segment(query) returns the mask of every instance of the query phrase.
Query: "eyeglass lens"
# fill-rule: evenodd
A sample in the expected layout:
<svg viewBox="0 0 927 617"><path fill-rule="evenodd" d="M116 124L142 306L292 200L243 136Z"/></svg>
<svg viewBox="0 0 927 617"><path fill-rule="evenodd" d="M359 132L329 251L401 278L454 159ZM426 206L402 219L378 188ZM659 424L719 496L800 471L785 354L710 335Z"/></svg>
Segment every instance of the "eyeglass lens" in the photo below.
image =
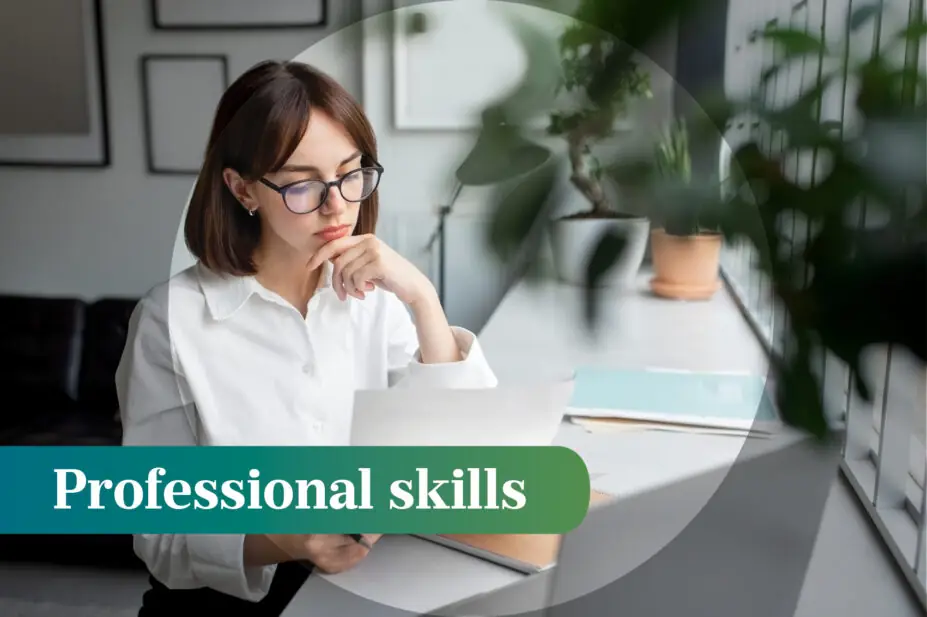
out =
<svg viewBox="0 0 927 617"><path fill-rule="evenodd" d="M289 186L286 190L285 198L287 207L294 212L301 213L312 211L320 207L329 188L325 183L313 180L303 182ZM377 185L379 177L379 170L371 168L365 168L351 172L343 177L340 186L341 195L347 202L359 202L369 197Z"/></svg>

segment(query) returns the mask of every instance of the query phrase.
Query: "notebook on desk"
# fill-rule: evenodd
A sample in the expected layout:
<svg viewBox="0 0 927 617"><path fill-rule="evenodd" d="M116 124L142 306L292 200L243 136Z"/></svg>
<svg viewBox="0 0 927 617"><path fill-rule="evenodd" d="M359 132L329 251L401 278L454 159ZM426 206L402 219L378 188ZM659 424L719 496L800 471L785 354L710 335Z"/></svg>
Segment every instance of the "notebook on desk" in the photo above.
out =
<svg viewBox="0 0 927 617"><path fill-rule="evenodd" d="M419 537L511 569L527 574L533 574L553 567L556 563L562 539L561 534L447 534L443 535L423 535ZM611 500L613 496L597 491L592 491L590 495L590 508L594 508Z"/></svg>
<svg viewBox="0 0 927 617"><path fill-rule="evenodd" d="M767 391L765 376L744 373L692 371L669 369L623 369L596 367L585 367L576 370L574 389L566 414L571 418L590 421L588 425L605 424L611 421L624 425L636 422L646 425L658 425L661 430L692 430L707 432L713 429L735 433L769 434L779 426L778 415Z"/></svg>

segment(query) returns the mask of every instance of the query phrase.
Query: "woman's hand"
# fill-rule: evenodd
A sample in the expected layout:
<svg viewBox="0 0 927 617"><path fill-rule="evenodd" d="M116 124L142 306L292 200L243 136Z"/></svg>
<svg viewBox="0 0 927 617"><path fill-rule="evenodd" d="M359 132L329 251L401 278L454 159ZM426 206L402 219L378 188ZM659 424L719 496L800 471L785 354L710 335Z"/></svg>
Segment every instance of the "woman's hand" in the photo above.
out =
<svg viewBox="0 0 927 617"><path fill-rule="evenodd" d="M322 573L333 574L345 571L352 568L365 558L370 551L367 547L346 535L336 534L309 534L305 535L268 535L267 538L289 559L310 561ZM361 534L369 545L374 545L382 534Z"/></svg>
<svg viewBox="0 0 927 617"><path fill-rule="evenodd" d="M373 235L348 236L328 242L313 256L308 265L310 271L320 267L324 261L329 260L333 263L332 285L340 300L344 300L348 295L362 300L367 292L372 291L377 286L393 293L403 302L411 306L436 295L433 285L415 266Z"/></svg>
<svg viewBox="0 0 927 617"><path fill-rule="evenodd" d="M413 265L373 235L344 237L327 243L313 256L308 265L310 271L320 267L326 259L333 262L332 285L339 298L343 301L348 295L361 299L376 286L391 292L412 310L419 347L420 361L425 364L455 362L462 360L462 354L439 301L438 295L428 278Z"/></svg>

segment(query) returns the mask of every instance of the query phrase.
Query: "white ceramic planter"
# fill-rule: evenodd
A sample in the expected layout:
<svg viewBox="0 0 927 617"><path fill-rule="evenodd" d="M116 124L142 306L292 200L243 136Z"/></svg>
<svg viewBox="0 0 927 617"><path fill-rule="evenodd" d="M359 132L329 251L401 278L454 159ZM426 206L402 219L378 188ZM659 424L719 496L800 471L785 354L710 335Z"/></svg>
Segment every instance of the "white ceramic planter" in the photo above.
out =
<svg viewBox="0 0 927 617"><path fill-rule="evenodd" d="M628 244L620 258L600 281L600 287L625 288L633 284L640 269L645 255L649 237L650 223L648 218L641 218L607 219L578 219L553 221L551 228L551 243L553 262L557 276L561 281L574 285L583 285L585 281L587 263L599 239L608 227L617 226L625 232Z"/></svg>

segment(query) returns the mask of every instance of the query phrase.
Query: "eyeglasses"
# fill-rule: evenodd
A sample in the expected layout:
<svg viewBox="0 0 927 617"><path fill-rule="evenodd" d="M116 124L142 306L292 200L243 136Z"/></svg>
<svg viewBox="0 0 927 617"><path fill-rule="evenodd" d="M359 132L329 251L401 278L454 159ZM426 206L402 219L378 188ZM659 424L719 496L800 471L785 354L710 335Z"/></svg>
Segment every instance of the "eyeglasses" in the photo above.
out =
<svg viewBox="0 0 927 617"><path fill-rule="evenodd" d="M367 199L377 188L384 168L379 164L354 170L335 180L329 182L311 179L298 181L281 186L275 184L264 178L260 178L262 184L281 194L286 208L295 214L308 214L320 208L327 200L331 187L336 187L344 200L354 203Z"/></svg>

